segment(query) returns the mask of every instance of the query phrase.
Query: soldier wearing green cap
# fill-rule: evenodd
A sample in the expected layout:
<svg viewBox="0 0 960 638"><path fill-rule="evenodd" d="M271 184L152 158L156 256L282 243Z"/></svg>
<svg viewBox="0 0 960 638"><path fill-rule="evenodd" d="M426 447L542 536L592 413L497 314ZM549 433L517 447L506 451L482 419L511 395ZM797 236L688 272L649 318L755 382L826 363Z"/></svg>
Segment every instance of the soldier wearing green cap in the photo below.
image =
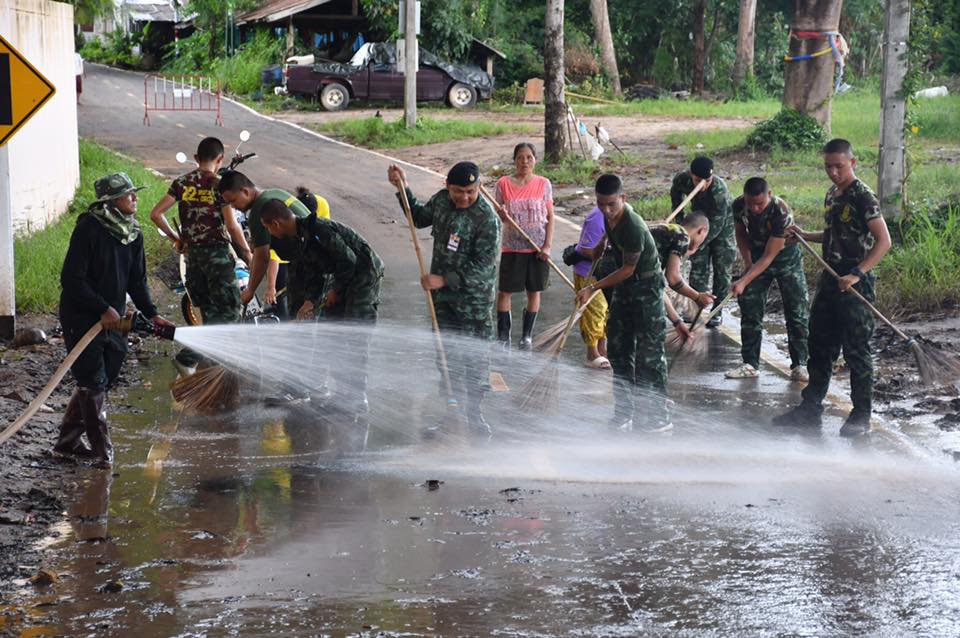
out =
<svg viewBox="0 0 960 638"><path fill-rule="evenodd" d="M731 282L731 270L736 257L736 248L731 196L723 179L715 174L713 161L709 158L700 156L693 160L688 171L682 171L674 177L671 189L672 204L675 209L702 181L706 184L691 202L691 211L705 214L710 224L709 234L691 260L690 284L695 290L707 290L712 266L712 293L718 303L729 293ZM722 316L719 312L711 320L707 327L715 327L721 324ZM682 223L683 213L677 219Z"/></svg>
<svg viewBox="0 0 960 638"><path fill-rule="evenodd" d="M480 177L479 168L472 162L459 162L448 172L445 188L437 192L425 203L419 202L408 187L406 191L415 225L419 228L431 226L434 243L430 271L421 281L423 288L432 292L440 328L487 341L494 339L493 309L495 294L497 260L500 254L501 221L488 202L479 197ZM489 357L486 353L478 359L468 360L463 349L452 348L447 355L456 400L466 399L466 414L470 425L479 431L490 431L481 411L481 403L489 384ZM390 165L387 179L398 188L406 187L405 171L396 165Z"/></svg>
<svg viewBox="0 0 960 638"><path fill-rule="evenodd" d="M71 367L78 385L68 404L54 449L55 453L94 461L101 466L110 466L113 458L111 439L104 404L107 390L116 383L126 352L126 336L116 331L126 310L126 298L128 294L138 309L156 325L173 326L158 314L147 285L143 237L135 216L137 209L136 192L140 190L125 173L114 173L95 181L96 199L78 219L72 235L61 273L60 321L67 350L72 350L90 328L99 322L104 329L85 349ZM80 439L85 433L89 447Z"/></svg>

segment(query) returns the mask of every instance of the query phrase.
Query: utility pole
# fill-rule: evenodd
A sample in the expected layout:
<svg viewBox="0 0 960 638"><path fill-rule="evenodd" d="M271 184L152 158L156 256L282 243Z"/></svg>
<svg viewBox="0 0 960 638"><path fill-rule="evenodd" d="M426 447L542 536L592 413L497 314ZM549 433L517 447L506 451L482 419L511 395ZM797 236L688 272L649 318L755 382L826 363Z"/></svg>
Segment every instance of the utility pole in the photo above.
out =
<svg viewBox="0 0 960 638"><path fill-rule="evenodd" d="M878 191L882 212L885 218L895 217L903 212L905 168L905 138L904 129L906 98L902 93L904 81L908 70L907 45L910 28L911 0L886 0L883 54L881 137L880 141Z"/></svg>
<svg viewBox="0 0 960 638"><path fill-rule="evenodd" d="M417 87L416 82L419 63L418 57L417 20L417 10L419 2L415 0L406 0L402 3L405 9L404 23L404 96L405 126L409 129L415 128L417 119Z"/></svg>
<svg viewBox="0 0 960 638"><path fill-rule="evenodd" d="M14 244L12 217L13 211L10 172L9 145L0 146L0 248L0 315L0 339L12 339L15 333L15 275Z"/></svg>

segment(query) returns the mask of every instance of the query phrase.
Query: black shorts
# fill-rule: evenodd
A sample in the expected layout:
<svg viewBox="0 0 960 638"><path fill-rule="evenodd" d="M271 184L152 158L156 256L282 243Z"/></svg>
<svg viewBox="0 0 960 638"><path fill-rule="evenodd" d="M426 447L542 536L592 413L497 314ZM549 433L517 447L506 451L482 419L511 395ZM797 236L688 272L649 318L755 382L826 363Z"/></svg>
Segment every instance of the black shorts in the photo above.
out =
<svg viewBox="0 0 960 638"><path fill-rule="evenodd" d="M539 292L548 288L550 267L547 262L538 258L538 253L516 253L504 252L501 257L499 276L499 291L508 293L523 292Z"/></svg>

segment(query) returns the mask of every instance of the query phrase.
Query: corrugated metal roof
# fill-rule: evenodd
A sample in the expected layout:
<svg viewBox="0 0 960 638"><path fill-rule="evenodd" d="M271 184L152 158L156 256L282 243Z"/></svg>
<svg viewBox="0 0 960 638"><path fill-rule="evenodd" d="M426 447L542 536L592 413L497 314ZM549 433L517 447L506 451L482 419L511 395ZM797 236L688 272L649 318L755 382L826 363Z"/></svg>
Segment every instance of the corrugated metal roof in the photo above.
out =
<svg viewBox="0 0 960 638"><path fill-rule="evenodd" d="M237 26L249 23L273 23L326 3L331 0L270 0L261 7L236 17Z"/></svg>

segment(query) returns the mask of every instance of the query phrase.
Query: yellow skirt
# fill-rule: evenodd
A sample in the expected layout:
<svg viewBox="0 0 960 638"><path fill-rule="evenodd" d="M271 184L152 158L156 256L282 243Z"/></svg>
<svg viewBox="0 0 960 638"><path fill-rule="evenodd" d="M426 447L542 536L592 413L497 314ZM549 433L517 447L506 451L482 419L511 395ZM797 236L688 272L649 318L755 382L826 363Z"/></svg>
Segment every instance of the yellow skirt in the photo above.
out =
<svg viewBox="0 0 960 638"><path fill-rule="evenodd" d="M586 345L591 348L596 347L599 341L604 338L608 314L608 307L604 294L598 294L591 302L581 317L579 324L582 336ZM589 278L574 274L574 283L577 291L598 280L594 278Z"/></svg>

